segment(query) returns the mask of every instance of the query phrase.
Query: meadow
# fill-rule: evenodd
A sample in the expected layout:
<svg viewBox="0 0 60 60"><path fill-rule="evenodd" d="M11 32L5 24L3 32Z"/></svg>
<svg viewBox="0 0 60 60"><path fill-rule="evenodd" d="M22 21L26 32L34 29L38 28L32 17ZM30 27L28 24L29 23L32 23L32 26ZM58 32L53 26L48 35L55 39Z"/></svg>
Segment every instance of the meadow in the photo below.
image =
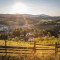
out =
<svg viewBox="0 0 60 60"><path fill-rule="evenodd" d="M35 41L31 42L27 42L18 40L0 40L0 56L1 56L0 60L5 60L6 59L7 60L59 60L60 58L60 51L59 53L60 49L60 48L57 47L55 46L57 42L57 46L58 46L59 42L60 44L59 40L55 39L56 40L48 40L45 38L47 40L43 40L43 42L41 38L35 38ZM56 53L56 48L58 50ZM3 58L4 58L4 59L3 59Z"/></svg>

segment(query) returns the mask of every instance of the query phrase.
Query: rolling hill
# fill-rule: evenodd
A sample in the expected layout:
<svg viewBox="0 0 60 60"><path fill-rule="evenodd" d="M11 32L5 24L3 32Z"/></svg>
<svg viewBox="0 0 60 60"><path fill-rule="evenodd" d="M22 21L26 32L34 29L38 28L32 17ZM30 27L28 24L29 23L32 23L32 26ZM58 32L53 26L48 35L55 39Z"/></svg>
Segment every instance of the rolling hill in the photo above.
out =
<svg viewBox="0 0 60 60"><path fill-rule="evenodd" d="M19 28L26 28L24 27L29 28L35 28L46 29L51 30L57 28L57 25L59 29L60 27L60 16L51 16L43 14L39 15L35 15L23 14L0 14L0 30L8 28L7 29L9 30L10 29L14 30L12 29Z"/></svg>

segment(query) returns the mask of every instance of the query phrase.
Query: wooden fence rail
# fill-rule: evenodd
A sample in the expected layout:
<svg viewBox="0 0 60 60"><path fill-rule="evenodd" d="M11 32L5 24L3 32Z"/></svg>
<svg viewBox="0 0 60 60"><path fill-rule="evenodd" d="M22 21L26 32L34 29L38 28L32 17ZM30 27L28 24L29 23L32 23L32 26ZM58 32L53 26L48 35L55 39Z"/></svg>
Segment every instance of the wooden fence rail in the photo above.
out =
<svg viewBox="0 0 60 60"><path fill-rule="evenodd" d="M55 56L57 56L58 50L59 47L60 49L60 44L54 43L56 44L46 45L43 46L47 46L45 48L43 47L44 48L40 47L40 46L39 44L35 44L37 43L35 42L34 41L34 46L32 47L22 47L10 46L6 46L6 43L5 46L0 46L0 54L4 53L6 57L8 54L21 54L25 55L34 53L35 54L37 50L43 50L41 51L46 50L54 50L55 52ZM56 48L47 48L51 46L54 46ZM36 47L38 45L39 45L39 46L39 47ZM1 51L2 50L4 51ZM28 51L28 52L27 53L27 51Z"/></svg>

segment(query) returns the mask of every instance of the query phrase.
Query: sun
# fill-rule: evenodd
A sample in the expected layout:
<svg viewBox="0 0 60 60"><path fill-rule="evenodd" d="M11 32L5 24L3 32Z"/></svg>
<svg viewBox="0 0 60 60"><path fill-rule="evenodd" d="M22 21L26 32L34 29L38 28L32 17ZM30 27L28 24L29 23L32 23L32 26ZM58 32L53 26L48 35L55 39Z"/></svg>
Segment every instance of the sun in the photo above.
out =
<svg viewBox="0 0 60 60"><path fill-rule="evenodd" d="M24 14L28 13L28 9L27 5L26 5L23 3L17 2L19 3L15 3L12 7L12 13L17 13Z"/></svg>

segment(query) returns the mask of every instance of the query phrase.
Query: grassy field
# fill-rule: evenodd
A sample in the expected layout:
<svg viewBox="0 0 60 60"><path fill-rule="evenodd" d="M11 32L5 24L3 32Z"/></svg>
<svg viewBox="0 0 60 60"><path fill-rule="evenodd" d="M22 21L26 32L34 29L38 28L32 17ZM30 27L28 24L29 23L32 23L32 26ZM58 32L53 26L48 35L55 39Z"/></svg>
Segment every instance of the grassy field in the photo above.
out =
<svg viewBox="0 0 60 60"><path fill-rule="evenodd" d="M7 57L8 56L16 56L22 58L24 60L22 57L23 57L28 60L33 60L35 58L39 60L42 59L40 60L47 59L45 60L51 59L55 59L55 49L54 51L55 47L56 46L46 46L50 44L55 44L55 42L59 42L60 41L51 40L53 41L49 41L45 40L47 41L42 41L36 42L36 46L35 46L37 50L36 49L35 53L33 49L28 49L28 47L33 47L34 47L34 43L32 42L28 42L20 41L6 40L7 47L8 46L21 47L27 47L26 49L22 48L24 49L17 49L11 48L13 49L7 49L7 52L14 52L12 53L7 53ZM5 46L5 41L4 40L0 40L0 46ZM4 56L6 53L0 53L1 56ZM0 50L0 52L5 52L5 50ZM49 49L53 49L54 50L49 50ZM30 53L28 54L25 53ZM1 49L1 48L0 47L0 49ZM45 50L44 51L44 49L45 49ZM46 51L46 49L47 49L47 50ZM59 50L60 50L60 49L59 48ZM58 53L59 53L59 52L58 51ZM18 54L15 54L16 53ZM26 54L23 54L24 53ZM25 58L25 56L26 56L26 57ZM28 57L29 57L29 58L28 59ZM34 57L34 58L33 59L33 57Z"/></svg>
<svg viewBox="0 0 60 60"><path fill-rule="evenodd" d="M55 48L54 44L57 42L58 43L60 41L51 40L53 41L48 40L50 41L45 40L47 41L42 41L36 42L36 44L35 49L37 50L31 49L34 48L34 42L30 42L18 41L10 40L6 40L6 46L19 47L23 47L23 50L22 48L20 49L10 48L9 50L7 47L7 52L13 52L11 53L7 53L7 55L8 57L7 58L10 56L11 56L11 60L13 60L12 57L17 56L15 57L16 59L17 60L17 58L20 60L21 60L22 57L22 59L23 60L25 59L26 60L34 60L32 59L37 60L50 60L48 59L55 60L56 59L55 56ZM5 40L0 40L0 46L5 46ZM0 53L0 56L5 56L6 54L6 53ZM5 50L0 50L0 52L5 52ZM58 51L57 54L59 58L59 55L58 54L60 54ZM28 47L33 47L30 49L28 49ZM47 45L52 45L53 43L53 46L49 46ZM23 56L25 58L23 59ZM57 58L57 59L58 60L60 59ZM60 52L60 49L58 49L59 50ZM27 48L24 48L25 47ZM1 49L1 48L0 47L0 49ZM24 55L24 53L25 53L25 54Z"/></svg>

